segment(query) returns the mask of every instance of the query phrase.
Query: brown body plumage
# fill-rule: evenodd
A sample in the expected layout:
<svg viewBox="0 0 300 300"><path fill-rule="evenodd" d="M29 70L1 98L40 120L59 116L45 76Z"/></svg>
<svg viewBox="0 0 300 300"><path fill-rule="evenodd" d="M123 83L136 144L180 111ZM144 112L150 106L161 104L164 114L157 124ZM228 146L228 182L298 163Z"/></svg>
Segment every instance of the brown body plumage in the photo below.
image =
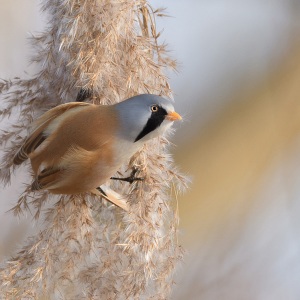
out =
<svg viewBox="0 0 300 300"><path fill-rule="evenodd" d="M30 158L33 170L36 175L36 178L32 185L32 190L47 189L53 193L68 194L72 194L84 192L94 189L106 181L112 175L122 162L122 158L116 155L114 147L114 139L117 123L116 112L113 106L103 106L84 103L71 102L54 108L47 112L33 124L33 131L14 158L14 163L19 164L28 158Z"/></svg>

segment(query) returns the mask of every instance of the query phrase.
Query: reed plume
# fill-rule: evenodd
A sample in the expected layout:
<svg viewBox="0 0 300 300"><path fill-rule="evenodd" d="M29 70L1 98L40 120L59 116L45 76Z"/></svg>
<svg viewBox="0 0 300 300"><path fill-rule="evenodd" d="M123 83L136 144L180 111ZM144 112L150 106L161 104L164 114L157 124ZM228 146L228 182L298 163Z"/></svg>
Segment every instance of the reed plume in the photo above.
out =
<svg viewBox="0 0 300 300"><path fill-rule="evenodd" d="M176 192L186 186L186 178L178 172L169 153L169 142L165 136L150 142L125 165L118 171L122 173L136 166L145 180L131 185L118 182L108 183L116 190L128 198L129 212L123 212L105 201L90 195L55 196L44 192L31 192L29 187L33 177L28 177L28 182L13 211L17 215L30 210L35 217L44 219L44 229L30 239L14 257L2 264L0 271L1 288L0 293L1 299L98 299L165 299L169 297L175 266L183 254L177 239L178 216L173 204ZM98 104L112 104L138 94L151 93L168 97L172 96L164 68L175 68L175 61L168 57L165 45L158 42L159 34L155 25L155 17L164 15L161 9L155 10L144 0L43 0L43 11L48 14L48 25L43 33L32 38L32 45L36 50L32 61L40 67L39 73L28 80L17 78L0 82L0 94L4 107L0 113L2 117L14 117L12 125L1 132L0 143L6 150L2 158L0 178L4 184L9 183L13 169L12 158L23 142L32 121L48 109L62 103L74 101L81 88L94 91L91 101ZM43 210L46 201L49 207Z"/></svg>

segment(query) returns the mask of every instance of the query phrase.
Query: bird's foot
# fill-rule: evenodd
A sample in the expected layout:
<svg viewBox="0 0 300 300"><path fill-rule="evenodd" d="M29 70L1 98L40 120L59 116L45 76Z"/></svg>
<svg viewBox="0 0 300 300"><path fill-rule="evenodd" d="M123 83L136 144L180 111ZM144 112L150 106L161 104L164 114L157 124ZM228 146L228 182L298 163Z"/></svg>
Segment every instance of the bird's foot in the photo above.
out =
<svg viewBox="0 0 300 300"><path fill-rule="evenodd" d="M130 176L124 178L112 177L109 179L116 180L125 181L130 183L131 184L136 181L142 181L145 179L140 177L135 177L136 173L140 170L139 169L134 167L131 172Z"/></svg>

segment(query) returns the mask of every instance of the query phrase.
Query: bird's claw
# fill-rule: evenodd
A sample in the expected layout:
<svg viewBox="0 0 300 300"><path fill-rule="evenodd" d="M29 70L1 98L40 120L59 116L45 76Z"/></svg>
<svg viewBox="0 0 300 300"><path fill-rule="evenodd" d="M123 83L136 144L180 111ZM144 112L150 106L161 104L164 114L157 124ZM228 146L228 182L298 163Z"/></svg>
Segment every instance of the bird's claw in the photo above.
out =
<svg viewBox="0 0 300 300"><path fill-rule="evenodd" d="M140 169L136 168L133 168L132 172L131 172L130 176L124 178L112 177L109 179L116 180L125 181L130 183L131 184L136 181L142 181L145 179L140 177L135 177L135 175L138 171Z"/></svg>

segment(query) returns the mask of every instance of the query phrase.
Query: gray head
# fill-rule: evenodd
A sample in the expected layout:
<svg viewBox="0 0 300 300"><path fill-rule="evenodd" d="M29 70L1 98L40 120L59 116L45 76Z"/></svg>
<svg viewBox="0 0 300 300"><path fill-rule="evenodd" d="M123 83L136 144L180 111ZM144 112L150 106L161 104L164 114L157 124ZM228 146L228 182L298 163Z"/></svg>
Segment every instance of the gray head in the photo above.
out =
<svg viewBox="0 0 300 300"><path fill-rule="evenodd" d="M181 119L180 115L175 112L171 101L156 95L148 94L143 94L128 99L117 104L115 106L120 116L121 122L121 130L120 135L127 140L134 142L142 141L143 142L160 135L164 133L166 129L172 125L173 121Z"/></svg>

